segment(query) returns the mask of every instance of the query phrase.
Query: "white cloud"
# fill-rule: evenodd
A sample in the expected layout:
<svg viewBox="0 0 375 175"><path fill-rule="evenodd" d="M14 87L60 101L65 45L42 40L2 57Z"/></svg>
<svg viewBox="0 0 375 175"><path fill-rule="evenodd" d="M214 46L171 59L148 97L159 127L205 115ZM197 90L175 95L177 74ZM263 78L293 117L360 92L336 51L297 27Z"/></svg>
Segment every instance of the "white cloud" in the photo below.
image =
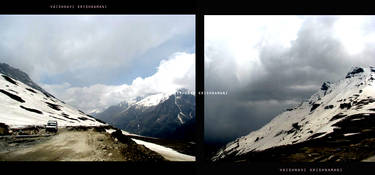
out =
<svg viewBox="0 0 375 175"><path fill-rule="evenodd" d="M162 92L172 92L180 88L185 88L191 91L195 91L195 54L179 52L174 54L167 60L162 60L155 74L146 78L138 77L129 85L126 84L115 86L101 84L97 84L86 87L72 87L69 83L57 84L44 84L42 87L62 100L84 111L89 112L96 110L102 110L107 107L118 103L125 100L129 100L135 97L150 94Z"/></svg>
<svg viewBox="0 0 375 175"><path fill-rule="evenodd" d="M304 85L293 85L289 86L290 89L295 90L300 90L309 91L313 91L317 89L319 89L319 85L313 84L308 84Z"/></svg>
<svg viewBox="0 0 375 175"><path fill-rule="evenodd" d="M337 38L341 41L348 53L353 55L362 52L365 48L367 44L375 44L375 36L372 30L374 30L374 22L371 16L345 16L338 19L334 26L335 33L334 33ZM370 30L370 32L367 31Z"/></svg>
<svg viewBox="0 0 375 175"><path fill-rule="evenodd" d="M6 15L0 17L0 52L4 58L2 61L14 66L26 72L38 83L45 74L51 77L71 72L72 77L83 81L89 77L85 74L79 74L84 70L93 70L98 69L104 73L119 67L125 69L132 66L133 61L149 51L173 40L177 37L194 32L194 15L181 15L177 16L163 15L154 15L150 16L144 15L56 15Z"/></svg>
<svg viewBox="0 0 375 175"><path fill-rule="evenodd" d="M259 48L266 45L281 49L291 47L291 42L297 38L297 34L302 24L302 19L296 16L224 16L217 15L213 16L205 16L205 46L206 52L205 63L206 68L210 68L211 59L223 59L223 61L230 62L231 65L225 64L232 68L237 79L242 83L247 80L252 70L257 71L261 63L259 56ZM229 57L218 57L215 55L219 50ZM221 72L225 74L227 72Z"/></svg>

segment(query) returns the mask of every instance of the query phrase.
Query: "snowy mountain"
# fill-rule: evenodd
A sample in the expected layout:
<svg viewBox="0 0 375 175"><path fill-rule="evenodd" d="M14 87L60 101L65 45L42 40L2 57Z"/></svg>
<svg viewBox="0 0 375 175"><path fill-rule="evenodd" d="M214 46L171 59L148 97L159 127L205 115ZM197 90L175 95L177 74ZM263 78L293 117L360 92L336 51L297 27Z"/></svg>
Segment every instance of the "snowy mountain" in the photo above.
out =
<svg viewBox="0 0 375 175"><path fill-rule="evenodd" d="M212 159L214 161L227 159L229 157L239 157L253 153L264 152L268 151L272 160L276 160L275 155L282 153L277 153L273 150L291 150L291 145L301 145L298 147L293 147L294 151L301 148L308 150L314 141L319 144L343 141L334 146L344 145L344 141L349 142L351 147L356 144L361 146L363 140L368 138L367 134L374 131L373 127L375 114L375 85L374 81L375 77L375 67L369 67L365 68L355 67L346 75L344 79L334 83L328 82L324 82L320 90L311 96L308 100L293 108L289 109L277 116L271 121L260 129L238 139L228 144L217 153ZM353 137L364 138L355 143L350 143L354 141ZM333 159L333 152L329 157L323 160ZM306 155L311 156L310 152L298 155ZM373 145L366 142L366 146Z"/></svg>
<svg viewBox="0 0 375 175"><path fill-rule="evenodd" d="M36 84L31 81L26 74L18 70L17 69L17 74L12 77L18 77L17 75L22 75L21 81L13 78L2 73L0 75L0 123L3 123L11 127L23 127L32 125L35 126L42 126L46 124L48 120L57 120L59 126L94 126L105 125L104 123L76 109L51 95L42 89ZM16 70L16 69L10 67L10 70Z"/></svg>
<svg viewBox="0 0 375 175"><path fill-rule="evenodd" d="M53 96L50 94L39 86L39 85L32 81L30 77L24 72L18 69L12 67L5 63L0 63L0 73L5 75L9 77L20 81L29 86L33 88L49 95L49 96Z"/></svg>
<svg viewBox="0 0 375 175"><path fill-rule="evenodd" d="M95 116L100 119L113 125L114 126L133 133L145 136L163 138L186 139L192 139L195 131L194 127L195 125L195 96L186 93L186 90L181 89L175 93L162 93L150 95L145 97L139 98L130 102L122 102L122 103L108 108Z"/></svg>

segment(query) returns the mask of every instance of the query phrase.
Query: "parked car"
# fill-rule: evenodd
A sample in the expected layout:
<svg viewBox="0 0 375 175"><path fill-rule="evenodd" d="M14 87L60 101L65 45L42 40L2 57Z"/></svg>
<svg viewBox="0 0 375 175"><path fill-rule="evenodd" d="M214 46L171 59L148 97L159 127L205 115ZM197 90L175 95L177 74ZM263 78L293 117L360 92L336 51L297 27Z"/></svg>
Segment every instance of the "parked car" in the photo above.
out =
<svg viewBox="0 0 375 175"><path fill-rule="evenodd" d="M46 127L46 131L57 132L58 130L58 124L56 120L49 120L47 123Z"/></svg>

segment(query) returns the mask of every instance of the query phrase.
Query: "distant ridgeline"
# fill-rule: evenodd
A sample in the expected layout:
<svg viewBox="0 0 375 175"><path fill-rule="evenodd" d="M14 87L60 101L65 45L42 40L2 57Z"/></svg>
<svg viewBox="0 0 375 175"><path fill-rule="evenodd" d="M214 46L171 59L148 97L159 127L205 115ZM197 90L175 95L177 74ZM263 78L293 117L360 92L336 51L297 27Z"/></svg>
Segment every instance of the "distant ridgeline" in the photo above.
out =
<svg viewBox="0 0 375 175"><path fill-rule="evenodd" d="M132 133L147 136L161 138L185 140L191 141L195 140L195 96L188 93L187 94L185 89L181 89L175 93L169 94L162 93L150 95L142 98L138 98L131 102L123 102L117 105L111 106L102 112L95 115L98 118L113 125L114 126L123 129Z"/></svg>

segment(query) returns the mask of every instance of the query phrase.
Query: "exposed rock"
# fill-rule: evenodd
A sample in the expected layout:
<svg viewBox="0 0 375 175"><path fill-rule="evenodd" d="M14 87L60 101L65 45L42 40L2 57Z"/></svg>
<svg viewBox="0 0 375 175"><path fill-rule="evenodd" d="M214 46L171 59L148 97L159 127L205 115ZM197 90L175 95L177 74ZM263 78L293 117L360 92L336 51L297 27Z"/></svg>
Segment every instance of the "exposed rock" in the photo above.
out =
<svg viewBox="0 0 375 175"><path fill-rule="evenodd" d="M332 83L327 81L323 83L321 87L321 90L325 90L324 91L328 90L331 85L331 84Z"/></svg>
<svg viewBox="0 0 375 175"><path fill-rule="evenodd" d="M6 95L14 100L18 101L19 102L24 103L25 102L22 98L18 96L8 92L2 89L0 89L0 92Z"/></svg>
<svg viewBox="0 0 375 175"><path fill-rule="evenodd" d="M315 103L312 105L312 109L311 107L310 112L314 111L316 108L320 106L320 104L319 103Z"/></svg>
<svg viewBox="0 0 375 175"><path fill-rule="evenodd" d="M0 123L0 135L9 135L10 133L9 126L3 123Z"/></svg>
<svg viewBox="0 0 375 175"><path fill-rule="evenodd" d="M341 104L340 105L341 110L342 109L347 108L345 109L350 109L352 107L351 103L343 103Z"/></svg>
<svg viewBox="0 0 375 175"><path fill-rule="evenodd" d="M5 75L2 75L3 78L9 82L15 85L18 85L13 79Z"/></svg>
<svg viewBox="0 0 375 175"><path fill-rule="evenodd" d="M349 72L346 76L346 78L350 78L354 76L356 74L364 72L364 69L359 67L354 67L351 72Z"/></svg>
<svg viewBox="0 0 375 175"><path fill-rule="evenodd" d="M21 105L20 106L21 108L26 110L32 112L39 114L43 114L43 112L39 110L31 108L25 107Z"/></svg>

